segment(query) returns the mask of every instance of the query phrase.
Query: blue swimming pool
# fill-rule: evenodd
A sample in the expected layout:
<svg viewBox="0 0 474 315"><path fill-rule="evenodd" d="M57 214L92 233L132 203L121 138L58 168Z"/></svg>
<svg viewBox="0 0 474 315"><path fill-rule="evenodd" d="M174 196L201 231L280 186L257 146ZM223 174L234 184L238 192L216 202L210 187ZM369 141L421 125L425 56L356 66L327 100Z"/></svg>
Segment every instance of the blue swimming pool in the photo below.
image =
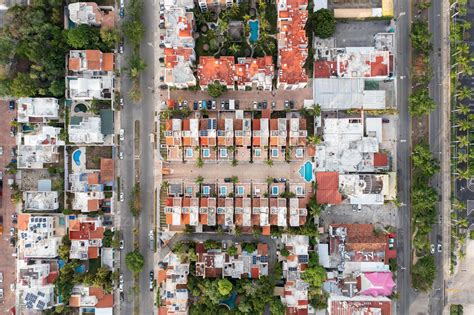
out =
<svg viewBox="0 0 474 315"><path fill-rule="evenodd" d="M81 150L77 150L73 152L73 159L76 165L79 166L80 166L80 162Z"/></svg>
<svg viewBox="0 0 474 315"><path fill-rule="evenodd" d="M249 21L250 31L250 36L249 38L250 42L254 42L253 43L257 41L259 36L259 21L255 20L251 20L253 21Z"/></svg>
<svg viewBox="0 0 474 315"><path fill-rule="evenodd" d="M302 178L304 178L306 182L311 182L311 181L313 178L313 166L311 162L309 161L308 161L304 164L303 164L299 170L299 174L300 174Z"/></svg>

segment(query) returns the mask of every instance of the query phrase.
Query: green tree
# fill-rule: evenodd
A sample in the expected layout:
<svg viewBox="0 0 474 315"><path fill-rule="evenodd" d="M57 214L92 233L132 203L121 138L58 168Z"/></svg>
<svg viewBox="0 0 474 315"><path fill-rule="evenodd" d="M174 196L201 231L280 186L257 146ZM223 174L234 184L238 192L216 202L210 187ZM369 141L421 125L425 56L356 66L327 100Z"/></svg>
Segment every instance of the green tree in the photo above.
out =
<svg viewBox="0 0 474 315"><path fill-rule="evenodd" d="M208 85L208 93L211 97L216 98L220 97L226 89L226 87L217 82L216 83L212 83Z"/></svg>
<svg viewBox="0 0 474 315"><path fill-rule="evenodd" d="M221 279L217 281L218 285L218 292L223 296L228 296L231 292L233 288L233 287L232 283L230 281L226 279Z"/></svg>
<svg viewBox="0 0 474 315"><path fill-rule="evenodd" d="M238 248L233 245L229 247L227 251L228 255L233 256L237 255L238 250L236 249Z"/></svg>
<svg viewBox="0 0 474 315"><path fill-rule="evenodd" d="M136 50L139 46L144 35L145 31L145 29L141 21L130 18L129 20L125 21L122 25L122 31L123 33L128 39Z"/></svg>
<svg viewBox="0 0 474 315"><path fill-rule="evenodd" d="M19 97L32 97L36 95L38 90L37 89L37 82L33 79L32 79L30 75L26 73L18 73L16 77L12 81L10 87L10 92L12 96Z"/></svg>
<svg viewBox="0 0 474 315"><path fill-rule="evenodd" d="M140 252L136 250L135 251L127 253L126 257L125 258L125 262L129 270L135 274L137 274L141 272L143 268L144 264L144 259Z"/></svg>
<svg viewBox="0 0 474 315"><path fill-rule="evenodd" d="M323 39L331 37L334 33L336 29L336 21L333 14L331 10L325 9L321 9L311 14L310 22L310 27L314 30L314 34L318 37Z"/></svg>
<svg viewBox="0 0 474 315"><path fill-rule="evenodd" d="M118 41L119 41L119 36L118 32L114 29L101 29L100 32L100 39L102 43L102 47L104 51L109 51L113 49Z"/></svg>
<svg viewBox="0 0 474 315"><path fill-rule="evenodd" d="M431 41L432 34L430 33L427 21L421 20L417 20L412 23L412 28L410 38L411 36L411 41L414 48L417 52L427 53L432 50L432 46Z"/></svg>
<svg viewBox="0 0 474 315"><path fill-rule="evenodd" d="M412 153L412 160L414 168L422 171L425 176L430 177L434 175L435 173L439 171L439 164L434 158L430 150L428 145L424 144L419 144L415 146L415 147Z"/></svg>
<svg viewBox="0 0 474 315"><path fill-rule="evenodd" d="M0 63L3 64L7 64L10 60L12 57L15 49L15 45L14 41L9 38L5 36L0 36Z"/></svg>
<svg viewBox="0 0 474 315"><path fill-rule="evenodd" d="M434 256L430 255L426 255L418 260L412 269L412 284L415 289L425 292L428 292L431 288L436 276L436 267L435 263Z"/></svg>
<svg viewBox="0 0 474 315"><path fill-rule="evenodd" d="M273 315L283 315L285 314L286 308L284 304L282 303L280 298L278 297L273 299L272 300L270 303L270 313Z"/></svg>
<svg viewBox="0 0 474 315"><path fill-rule="evenodd" d="M74 28L67 30L66 34L67 42L72 48L79 49L98 49L100 40L100 32L98 28L84 24L82 24Z"/></svg>
<svg viewBox="0 0 474 315"><path fill-rule="evenodd" d="M203 177L199 175L198 177L197 177L195 182L199 185L200 185L204 182L204 178Z"/></svg>
<svg viewBox="0 0 474 315"><path fill-rule="evenodd" d="M146 68L146 64L145 62L140 56L139 52L133 52L129 58L128 61L129 72L129 76L131 79L135 79L139 77L140 73Z"/></svg>
<svg viewBox="0 0 474 315"><path fill-rule="evenodd" d="M409 110L411 114L418 117L429 113L436 108L436 104L433 99L429 96L428 89L419 89L410 95L409 100Z"/></svg>

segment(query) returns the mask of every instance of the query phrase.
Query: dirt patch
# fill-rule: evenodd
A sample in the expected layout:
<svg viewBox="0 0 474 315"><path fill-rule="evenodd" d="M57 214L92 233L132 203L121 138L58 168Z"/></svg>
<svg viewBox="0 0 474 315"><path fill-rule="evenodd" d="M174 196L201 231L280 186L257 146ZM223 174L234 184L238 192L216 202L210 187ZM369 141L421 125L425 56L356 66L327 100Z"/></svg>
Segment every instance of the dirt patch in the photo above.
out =
<svg viewBox="0 0 474 315"><path fill-rule="evenodd" d="M108 146L95 146L91 147L86 147L86 168L89 169L99 169L100 167L100 158L112 158L112 147Z"/></svg>

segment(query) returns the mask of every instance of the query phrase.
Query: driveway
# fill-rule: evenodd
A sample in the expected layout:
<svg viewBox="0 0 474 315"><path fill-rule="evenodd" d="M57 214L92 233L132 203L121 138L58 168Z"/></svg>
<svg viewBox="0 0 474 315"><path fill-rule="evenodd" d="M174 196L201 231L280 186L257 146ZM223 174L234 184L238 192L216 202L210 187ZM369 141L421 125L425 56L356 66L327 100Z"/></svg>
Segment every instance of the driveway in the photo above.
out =
<svg viewBox="0 0 474 315"><path fill-rule="evenodd" d="M3 187L1 187L3 194L0 201L0 215L3 216L3 235L1 235L0 250L2 257L0 260L0 270L3 274L3 282L0 286L4 292L4 303L0 305L0 314L8 314L8 310L15 305L15 298L14 294L10 289L10 284L16 282L16 269L15 258L11 256L15 249L9 245L9 230L12 226L11 215L16 212L15 206L10 201L11 190L8 186L8 177L13 175L6 175L6 167L12 159L11 153L11 149L16 146L15 138L10 135L10 122L12 118L16 117L16 111L8 111L8 101L0 100L0 146L3 147L3 155L0 156L0 171L3 172Z"/></svg>

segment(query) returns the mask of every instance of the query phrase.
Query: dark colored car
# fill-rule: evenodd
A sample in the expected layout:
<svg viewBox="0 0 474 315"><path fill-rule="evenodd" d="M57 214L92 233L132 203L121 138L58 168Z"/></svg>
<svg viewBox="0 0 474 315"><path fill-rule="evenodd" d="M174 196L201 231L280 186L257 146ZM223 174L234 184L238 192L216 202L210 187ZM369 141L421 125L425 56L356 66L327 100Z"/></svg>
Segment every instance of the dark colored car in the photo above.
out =
<svg viewBox="0 0 474 315"><path fill-rule="evenodd" d="M9 110L11 110L11 111L15 109L15 102L16 101L13 100L9 101Z"/></svg>
<svg viewBox="0 0 474 315"><path fill-rule="evenodd" d="M225 179L224 177L224 182L227 183L228 183L232 182L232 178L228 177L226 177Z"/></svg>
<svg viewBox="0 0 474 315"><path fill-rule="evenodd" d="M290 109L294 109L294 102L292 101L290 101L289 104Z"/></svg>
<svg viewBox="0 0 474 315"><path fill-rule="evenodd" d="M193 110L198 110L198 103L199 102L195 101L193 103Z"/></svg>
<svg viewBox="0 0 474 315"><path fill-rule="evenodd" d="M120 8L119 14L120 18L123 18L124 16L124 8Z"/></svg>
<svg viewBox="0 0 474 315"><path fill-rule="evenodd" d="M164 63L165 59L164 61L164 57L160 57L159 60L159 62Z"/></svg>
<svg viewBox="0 0 474 315"><path fill-rule="evenodd" d="M164 76L160 76L159 80L160 78L160 82L163 82L164 80Z"/></svg>
<svg viewBox="0 0 474 315"><path fill-rule="evenodd" d="M160 85L160 89L162 89L163 90L168 88L169 87L165 84L161 84L163 85Z"/></svg>
<svg viewBox="0 0 474 315"><path fill-rule="evenodd" d="M262 104L263 109L267 109L267 101L264 101Z"/></svg>

